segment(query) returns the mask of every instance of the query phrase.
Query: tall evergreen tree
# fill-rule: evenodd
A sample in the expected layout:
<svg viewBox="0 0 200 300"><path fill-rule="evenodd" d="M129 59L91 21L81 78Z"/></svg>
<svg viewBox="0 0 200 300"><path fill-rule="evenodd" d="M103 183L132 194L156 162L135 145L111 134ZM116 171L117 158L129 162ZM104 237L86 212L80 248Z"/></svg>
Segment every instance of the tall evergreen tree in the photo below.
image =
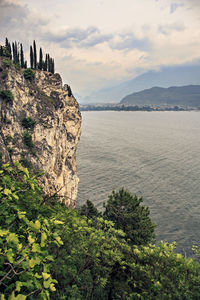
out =
<svg viewBox="0 0 200 300"><path fill-rule="evenodd" d="M36 43L34 39L33 44L33 56L34 60L33 58L34 65L34 69L37 69L37 56Z"/></svg>
<svg viewBox="0 0 200 300"><path fill-rule="evenodd" d="M33 49L31 45L30 47L30 68L33 69L33 60L34 62L33 53Z"/></svg>
<svg viewBox="0 0 200 300"><path fill-rule="evenodd" d="M15 62L16 64L19 63L19 54L17 42L15 40Z"/></svg>
<svg viewBox="0 0 200 300"><path fill-rule="evenodd" d="M3 46L0 46L0 56L3 56Z"/></svg>
<svg viewBox="0 0 200 300"><path fill-rule="evenodd" d="M24 64L24 68L27 69L27 61L25 61Z"/></svg>
<svg viewBox="0 0 200 300"><path fill-rule="evenodd" d="M9 42L7 36L5 39L5 47L7 51L8 49Z"/></svg>
<svg viewBox="0 0 200 300"><path fill-rule="evenodd" d="M20 57L21 67L24 68L24 59L23 46L24 45L20 44Z"/></svg>
<svg viewBox="0 0 200 300"><path fill-rule="evenodd" d="M16 53L15 46L14 42L12 42L12 46L13 58L13 63L16 64Z"/></svg>
<svg viewBox="0 0 200 300"><path fill-rule="evenodd" d="M50 57L48 53L47 56L47 71L50 72Z"/></svg>
<svg viewBox="0 0 200 300"><path fill-rule="evenodd" d="M43 59L42 48L40 48L39 62L38 69L42 70L43 68Z"/></svg>
<svg viewBox="0 0 200 300"><path fill-rule="evenodd" d="M5 43L5 49L6 53L5 53L7 57L10 57L8 58L12 59L11 47L7 37L6 36Z"/></svg>
<svg viewBox="0 0 200 300"><path fill-rule="evenodd" d="M52 71L53 75L55 72L55 68L54 59L52 59Z"/></svg>
<svg viewBox="0 0 200 300"><path fill-rule="evenodd" d="M48 58L47 54L46 54L44 63L43 68L44 71L47 71L47 66L48 62L47 64Z"/></svg>
<svg viewBox="0 0 200 300"><path fill-rule="evenodd" d="M8 44L8 51L10 55L10 59L12 60L12 51L10 41Z"/></svg>

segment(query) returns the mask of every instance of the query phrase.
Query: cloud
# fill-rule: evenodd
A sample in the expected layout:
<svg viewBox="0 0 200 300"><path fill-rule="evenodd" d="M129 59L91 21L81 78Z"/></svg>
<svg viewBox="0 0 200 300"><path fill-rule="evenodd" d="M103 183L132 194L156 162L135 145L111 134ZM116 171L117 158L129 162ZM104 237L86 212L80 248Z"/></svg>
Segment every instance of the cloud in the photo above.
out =
<svg viewBox="0 0 200 300"><path fill-rule="evenodd" d="M177 8L185 6L184 5L184 3L171 3L170 8L170 14L173 14L177 9Z"/></svg>
<svg viewBox="0 0 200 300"><path fill-rule="evenodd" d="M114 39L110 41L109 45L112 49L117 50L124 50L129 51L135 49L137 49L145 51L150 50L152 45L151 44L150 40L147 38L142 38L140 39L136 38L133 32L127 32L129 33L122 34L118 34Z"/></svg>
<svg viewBox="0 0 200 300"><path fill-rule="evenodd" d="M15 1L15 3L8 0L0 0L0 19L1 35L7 36L11 39L23 40L26 42L23 44L28 44L31 40L38 36L40 37L42 34L49 21L46 17L41 16L37 11L32 11L25 5L20 4Z"/></svg>
<svg viewBox="0 0 200 300"><path fill-rule="evenodd" d="M158 31L164 35L168 35L175 31L178 32L184 31L186 28L184 24L182 23L174 23L170 24L160 25L159 24Z"/></svg>
<svg viewBox="0 0 200 300"><path fill-rule="evenodd" d="M96 27L89 27L85 29L80 28L76 28L66 29L64 32L60 33L55 33L49 32L45 35L45 39L52 42L60 44L61 47L66 48L70 48L75 47L84 48L93 47L97 45L108 41L112 38L112 34L101 34L100 30Z"/></svg>

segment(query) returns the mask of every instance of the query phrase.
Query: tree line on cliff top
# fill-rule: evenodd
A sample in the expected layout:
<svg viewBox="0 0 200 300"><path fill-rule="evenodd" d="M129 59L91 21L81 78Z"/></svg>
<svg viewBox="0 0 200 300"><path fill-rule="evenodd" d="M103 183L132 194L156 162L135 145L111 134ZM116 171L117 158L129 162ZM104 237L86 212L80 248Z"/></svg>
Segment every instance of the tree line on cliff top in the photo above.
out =
<svg viewBox="0 0 200 300"><path fill-rule="evenodd" d="M37 49L35 39L32 46L31 44L30 47L30 67L31 69L35 69L42 70L50 72L54 74L55 70L55 66L54 59L49 56L51 55L47 54L43 55L43 51L41 47L40 46L39 55L39 61L37 58ZM4 56L7 57L12 60L14 64L18 65L22 68L27 68L27 60L25 60L23 47L22 43L20 44L15 41L15 42L10 43L6 37L5 41L5 45L4 46L0 46L0 56Z"/></svg>
<svg viewBox="0 0 200 300"><path fill-rule="evenodd" d="M142 204L142 198L132 195L123 188L118 191L113 191L104 207L104 212L99 212L89 199L81 208L74 210L65 206L61 199L45 195L39 185L39 177L31 175L27 169L17 162L11 166L9 163L3 164L0 159L0 292L1 300L8 299L16 300L35 299L100 300L119 299L130 300L137 299L184 300L200 298L200 265L198 261L191 258L186 258L174 252L175 244L161 243L157 247L155 244L154 225L150 218L149 209ZM198 247L195 251L198 255Z"/></svg>

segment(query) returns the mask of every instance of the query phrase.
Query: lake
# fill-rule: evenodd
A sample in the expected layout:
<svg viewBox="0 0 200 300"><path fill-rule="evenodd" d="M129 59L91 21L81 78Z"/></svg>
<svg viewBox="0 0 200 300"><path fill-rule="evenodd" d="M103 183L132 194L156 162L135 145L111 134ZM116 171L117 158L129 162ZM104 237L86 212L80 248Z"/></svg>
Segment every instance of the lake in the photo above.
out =
<svg viewBox="0 0 200 300"><path fill-rule="evenodd" d="M113 189L118 190L121 186L133 193L143 197L144 204L149 206L152 220L157 224L156 232L157 240L162 240L170 242L177 241L178 245L177 249L182 252L191 255L191 246L200 242L200 112L96 112L82 112L82 133L77 153L78 175L80 180L77 206L82 205L88 198L101 210L104 203Z"/></svg>

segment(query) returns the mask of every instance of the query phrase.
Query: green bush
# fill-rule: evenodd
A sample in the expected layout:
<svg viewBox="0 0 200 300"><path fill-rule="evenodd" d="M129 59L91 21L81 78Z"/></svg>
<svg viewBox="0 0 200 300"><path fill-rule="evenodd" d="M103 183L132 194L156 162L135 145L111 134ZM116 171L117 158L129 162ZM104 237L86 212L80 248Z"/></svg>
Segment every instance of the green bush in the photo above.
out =
<svg viewBox="0 0 200 300"><path fill-rule="evenodd" d="M14 99L14 97L11 91L9 90L2 90L1 92L0 90L0 95L6 102L7 103L12 103Z"/></svg>
<svg viewBox="0 0 200 300"><path fill-rule="evenodd" d="M11 59L5 59L1 62L3 62L4 66L9 67L13 65L13 63Z"/></svg>
<svg viewBox="0 0 200 300"><path fill-rule="evenodd" d="M21 122L22 126L27 129L33 130L36 122L30 117L26 117L28 118L23 118Z"/></svg>
<svg viewBox="0 0 200 300"><path fill-rule="evenodd" d="M8 75L7 71L5 70L4 70L1 75L2 80L3 79L6 79Z"/></svg>
<svg viewBox="0 0 200 300"><path fill-rule="evenodd" d="M31 149L34 148L34 144L32 140L32 137L30 133L26 131L25 133L24 131L23 140L23 141L26 146Z"/></svg>
<svg viewBox="0 0 200 300"><path fill-rule="evenodd" d="M33 81L35 77L35 74L33 70L29 68L27 69L25 69L24 72L24 77L26 80Z"/></svg>

